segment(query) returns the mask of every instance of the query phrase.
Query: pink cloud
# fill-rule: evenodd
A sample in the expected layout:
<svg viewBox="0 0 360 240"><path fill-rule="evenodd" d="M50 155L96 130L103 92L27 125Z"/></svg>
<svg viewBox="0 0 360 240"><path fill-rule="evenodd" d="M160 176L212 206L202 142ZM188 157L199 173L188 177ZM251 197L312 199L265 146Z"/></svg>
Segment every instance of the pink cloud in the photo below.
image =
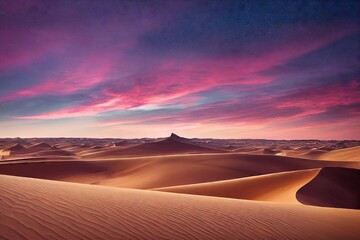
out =
<svg viewBox="0 0 360 240"><path fill-rule="evenodd" d="M257 125L273 123L275 125L282 122L289 123L293 121L304 121L299 125L311 125L314 121L316 126L320 126L324 121L331 122L335 122L339 121L343 124L347 122L351 122L355 119L359 119L360 110L358 107L360 103L360 96L356 93L360 92L360 85L355 80L346 84L332 84L324 86L311 86L296 90L290 90L279 95L269 97L265 96L250 100L231 100L212 103L184 109L170 114L166 112L162 113L155 113L145 118L137 116L123 117L118 120L116 119L105 120L103 125L142 125L146 124L150 125L165 124L189 124L204 123L209 124L236 125L240 124L251 125ZM320 121L320 123L315 122Z"/></svg>
<svg viewBox="0 0 360 240"><path fill-rule="evenodd" d="M325 26L309 27L298 26L300 32L305 32L301 38L289 39L283 44L258 56L245 56L227 59L194 59L190 60L172 59L154 64L154 69L143 73L135 73L115 81L109 81L102 90L100 99L90 100L83 106L71 107L51 112L33 116L22 116L22 118L33 118L44 119L77 116L89 116L112 110L123 110L150 104L163 105L171 103L175 99L180 98L190 94L219 86L234 85L248 85L259 86L271 83L277 76L266 77L258 73L284 63L328 44L353 32L355 28L340 28L336 31L330 31ZM32 96L46 93L67 94L105 82L111 68L115 67L111 53L99 57L95 54L68 74L59 79L50 79L39 85L32 88L14 93L11 97ZM296 104L290 104L285 101L277 108L299 107L309 104L309 100L303 100ZM334 101L339 100L339 95Z"/></svg>
<svg viewBox="0 0 360 240"><path fill-rule="evenodd" d="M116 87L110 85L110 88L105 90L106 94L110 97L117 98L121 101L133 106L138 106L144 104L161 104L172 99L184 96L188 94L204 90L218 86L233 85L260 85L270 83L276 77L264 77L256 73L266 70L290 60L303 55L328 44L353 32L355 28L339 28L339 30L334 32L320 27L312 27L311 31L306 28L307 35L303 36L303 39L291 39L286 44L279 46L275 49L264 53L262 56L250 57L245 57L234 59L205 59L194 60L184 63L174 60L165 63L157 67L156 71L135 76L134 79L130 79L133 84L132 88L126 92L118 91Z"/></svg>
<svg viewBox="0 0 360 240"><path fill-rule="evenodd" d="M308 108L314 108L320 111L328 107L336 105L346 105L351 104L356 102L360 102L360 95L358 94L360 91L360 84L355 80L345 84L338 84L340 83L329 84L320 88L315 85L311 86L307 86L301 89L296 89L286 93L282 96L277 96L279 103L279 107L287 107L292 106Z"/></svg>

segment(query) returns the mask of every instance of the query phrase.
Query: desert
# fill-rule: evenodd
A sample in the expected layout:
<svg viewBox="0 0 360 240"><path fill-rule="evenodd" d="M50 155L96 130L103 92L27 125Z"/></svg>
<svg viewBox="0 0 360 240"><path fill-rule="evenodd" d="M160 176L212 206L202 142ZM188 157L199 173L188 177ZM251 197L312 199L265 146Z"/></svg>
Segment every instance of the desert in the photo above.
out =
<svg viewBox="0 0 360 240"><path fill-rule="evenodd" d="M172 240L176 239L203 240L360 240L360 0L352 0L127 0L0 0L0 240Z"/></svg>
<svg viewBox="0 0 360 240"><path fill-rule="evenodd" d="M360 233L357 227L360 223L360 194L358 187L360 172L360 160L352 157L357 154L358 146L326 151L326 156L341 156L321 161L318 156L302 158L304 142L277 147L274 141L276 151L300 152L299 157L290 157L262 151L238 152L224 148L222 143L207 147L205 141L184 138L173 134L169 137L149 140L96 139L2 139L1 147L5 152L0 163L1 184L0 213L1 218L0 231L2 238L7 239L160 239L310 239L356 239ZM257 141L248 140L250 147L259 149L268 148ZM113 143L120 141L133 143L119 146ZM320 142L316 147L320 147L327 143ZM351 145L360 144L352 141Z"/></svg>

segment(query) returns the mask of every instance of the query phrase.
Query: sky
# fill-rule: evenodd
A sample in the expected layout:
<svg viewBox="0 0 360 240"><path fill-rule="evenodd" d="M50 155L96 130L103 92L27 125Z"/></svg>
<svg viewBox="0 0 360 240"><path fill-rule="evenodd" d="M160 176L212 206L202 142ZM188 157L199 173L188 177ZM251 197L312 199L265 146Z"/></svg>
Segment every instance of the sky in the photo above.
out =
<svg viewBox="0 0 360 240"><path fill-rule="evenodd" d="M254 1L130 1L76 0L72 1L2 0L0 4L0 137L112 137L117 138L164 137L173 132L186 137L241 138L293 139L360 139L360 1Z"/></svg>

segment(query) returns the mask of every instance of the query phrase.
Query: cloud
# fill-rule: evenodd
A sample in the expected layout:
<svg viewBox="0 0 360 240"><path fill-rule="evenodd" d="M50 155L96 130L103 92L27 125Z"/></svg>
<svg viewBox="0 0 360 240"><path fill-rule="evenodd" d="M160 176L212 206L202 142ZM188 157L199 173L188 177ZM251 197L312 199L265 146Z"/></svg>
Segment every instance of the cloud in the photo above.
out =
<svg viewBox="0 0 360 240"><path fill-rule="evenodd" d="M144 3L140 1L124 2L78 1L70 4L66 1L51 2L34 0L21 5L8 0L0 3L0 102L1 119L20 119L25 122L35 120L39 121L78 118L90 118L104 126L178 124L207 124L227 126L255 126L293 127L295 123L304 125L332 119L347 124L346 113L356 120L356 105L359 101L359 46L358 3L349 1L324 4L320 1L299 2L275 3L242 2L236 1L154 2Z"/></svg>

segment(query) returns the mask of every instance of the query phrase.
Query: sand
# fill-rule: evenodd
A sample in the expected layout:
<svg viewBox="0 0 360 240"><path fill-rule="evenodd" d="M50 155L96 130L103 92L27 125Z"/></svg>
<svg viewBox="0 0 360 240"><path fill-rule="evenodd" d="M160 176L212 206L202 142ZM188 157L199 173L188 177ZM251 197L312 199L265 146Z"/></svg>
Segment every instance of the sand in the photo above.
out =
<svg viewBox="0 0 360 240"><path fill-rule="evenodd" d="M0 176L0 211L1 215L0 230L2 238L7 239L137 239L309 239L355 239L360 235L360 211L335 209L272 203L264 203L241 200L166 193L151 191L113 188L8 176Z"/></svg>
<svg viewBox="0 0 360 240"><path fill-rule="evenodd" d="M184 154L168 156L158 156L131 158L126 158L118 160L86 160L60 159L56 160L43 157L3 161L0 166L0 174L4 174L29 177L97 184L100 185L121 187L143 189L148 189L209 182L233 179L267 174L326 167L332 166L351 167L357 166L360 162L354 162L318 161L280 156L268 155L254 155L235 153L231 154L227 153L210 153L208 154ZM96 178L93 177L96 172Z"/></svg>
<svg viewBox="0 0 360 240"><path fill-rule="evenodd" d="M251 177L229 180L179 186L153 189L159 191L190 194L221 197L242 199L289 203L299 203L296 197L296 194L298 190L310 181L319 173L320 169L311 169L309 170L303 170L277 173Z"/></svg>
<svg viewBox="0 0 360 240"><path fill-rule="evenodd" d="M356 141L326 142L313 140L281 142L262 140L229 140L232 144L217 139L185 139L174 134L166 139L19 139L5 139L1 140L0 165L0 174L0 239L190 239L357 239L360 233L360 216L359 207L359 149Z"/></svg>
<svg viewBox="0 0 360 240"><path fill-rule="evenodd" d="M360 177L360 169L340 168L336 168L323 168L317 176L300 188L296 195L297 199L301 202L305 204L338 208L345 208L360 209L360 193L359 189Z"/></svg>
<svg viewBox="0 0 360 240"><path fill-rule="evenodd" d="M354 147L337 150L334 150L320 155L315 159L326 160L334 160L353 161L359 161L360 163L360 146L356 147Z"/></svg>
<svg viewBox="0 0 360 240"><path fill-rule="evenodd" d="M180 141L175 138L167 138L167 139L155 142L140 144L135 146L125 147L119 147L112 149L108 149L91 154L86 155L87 158L99 158L122 157L147 156L155 156L179 154L205 153L218 152L223 152L225 151L204 147L195 145Z"/></svg>

